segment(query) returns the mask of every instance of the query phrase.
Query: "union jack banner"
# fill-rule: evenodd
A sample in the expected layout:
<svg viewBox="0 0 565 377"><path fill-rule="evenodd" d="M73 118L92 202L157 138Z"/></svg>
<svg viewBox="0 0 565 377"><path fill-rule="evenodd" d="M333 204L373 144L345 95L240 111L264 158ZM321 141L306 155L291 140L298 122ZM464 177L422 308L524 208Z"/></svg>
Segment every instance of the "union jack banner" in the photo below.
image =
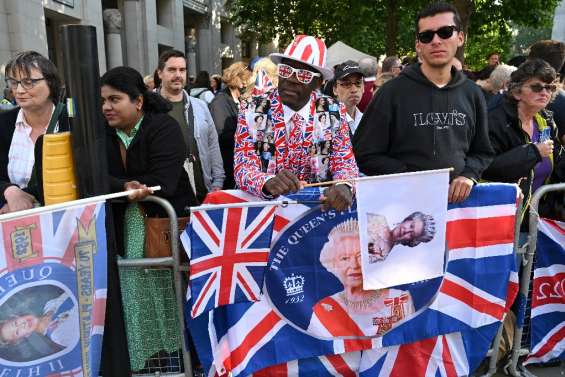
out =
<svg viewBox="0 0 565 377"><path fill-rule="evenodd" d="M190 223L181 238L186 250L190 250L190 289L194 304L190 310L193 318L209 310L220 306L245 301L255 301L259 299L265 267L268 261L275 209L271 204L263 207L208 209L192 210Z"/></svg>
<svg viewBox="0 0 565 377"><path fill-rule="evenodd" d="M107 249L104 200L95 203L72 206L62 210L39 209L36 214L0 221L0 327L0 371L16 375L32 374L40 376L98 376L104 327L107 289Z"/></svg>
<svg viewBox="0 0 565 377"><path fill-rule="evenodd" d="M261 95L270 90L274 88L274 85L272 81L265 70L261 68L257 72L255 80L255 84L251 94L252 96L256 96Z"/></svg>
<svg viewBox="0 0 565 377"><path fill-rule="evenodd" d="M565 360L565 223L551 220L540 219L538 226L538 235L532 295L531 316L531 345L530 354L523 364L541 363L556 359Z"/></svg>
<svg viewBox="0 0 565 377"><path fill-rule="evenodd" d="M517 186L501 184L476 185L467 201L449 206L447 228L447 263L444 277L394 287L395 291L411 296L412 311L382 334L361 337L337 336L330 338L315 335L310 330L309 323L317 300L309 297L313 289L322 293L319 297L332 293L336 283L314 263L312 248L300 247L293 249L292 245L320 237L316 244L323 243L332 224L357 215L355 209L341 213L329 211L322 213L313 205L288 206L276 212L271 253L259 301L230 304L209 311L207 315L190 320L188 324L202 362L210 376L223 376L230 373L234 376L382 376L469 376L484 358L506 312L519 292L513 244L517 203ZM288 199L310 200L319 197L321 191L311 189ZM221 193L225 200L245 201L245 195L240 192ZM316 232L308 232L316 226ZM328 306L329 314L334 311Z"/></svg>

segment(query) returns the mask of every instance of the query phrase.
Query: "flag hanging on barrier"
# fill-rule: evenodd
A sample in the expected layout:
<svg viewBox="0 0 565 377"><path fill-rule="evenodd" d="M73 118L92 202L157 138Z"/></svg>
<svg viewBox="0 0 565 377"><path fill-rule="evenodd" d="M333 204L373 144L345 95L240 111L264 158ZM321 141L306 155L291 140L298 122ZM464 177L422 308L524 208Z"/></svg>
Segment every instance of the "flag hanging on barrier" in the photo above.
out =
<svg viewBox="0 0 565 377"><path fill-rule="evenodd" d="M104 201L83 205L5 220L0 222L0 338L0 375L11 376L35 375L40 376L98 376L100 361L106 301L107 279L107 251Z"/></svg>
<svg viewBox="0 0 565 377"><path fill-rule="evenodd" d="M557 358L565 361L565 223L551 220L540 219L538 225L538 234L532 294L531 315L531 343L530 354L523 364L546 362Z"/></svg>
<svg viewBox="0 0 565 377"><path fill-rule="evenodd" d="M513 251L514 217L516 210L516 187L512 185L489 184L476 186L466 202L450 206L447 215L447 270L442 277L375 291L368 291L368 296L355 302L350 299L347 290L362 283L357 257L349 251L351 245L359 245L356 207L344 212L329 211L323 212L315 205L293 205L277 210L268 266L265 271L263 290L257 302L238 303L217 308L188 322L203 365L210 365L211 375L231 372L234 377L260 373L263 368L296 369L326 368L349 365L357 373L393 364L398 365L409 363L407 348L409 343L421 342L419 352L429 355L418 376L436 375L433 371L454 370L456 375L468 375L483 359L505 313L518 291L517 276ZM246 194L234 191L219 193L225 202L243 202ZM319 189L299 193L302 200L309 194L310 199L320 197ZM359 364L351 355L362 350Z"/></svg>
<svg viewBox="0 0 565 377"><path fill-rule="evenodd" d="M189 250L190 266L190 282L194 305L191 310L191 316L195 317L218 306L248 301L257 301L263 281L264 269L267 264L272 233L274 216L276 206L214 209L202 209L191 212L191 222L181 238L185 246L185 250Z"/></svg>

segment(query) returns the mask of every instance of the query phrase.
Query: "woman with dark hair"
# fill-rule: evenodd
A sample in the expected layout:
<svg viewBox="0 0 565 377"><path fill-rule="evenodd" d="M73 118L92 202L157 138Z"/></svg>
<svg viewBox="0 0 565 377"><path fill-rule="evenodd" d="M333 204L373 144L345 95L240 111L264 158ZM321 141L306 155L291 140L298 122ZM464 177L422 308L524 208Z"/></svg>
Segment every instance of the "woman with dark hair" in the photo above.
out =
<svg viewBox="0 0 565 377"><path fill-rule="evenodd" d="M211 90L215 96L222 88L222 80L220 75L215 74L210 77L210 86Z"/></svg>
<svg viewBox="0 0 565 377"><path fill-rule="evenodd" d="M144 258L144 217L166 217L164 209L150 203L135 203L150 193L147 187L159 185L161 189L154 194L168 200L175 209L177 216L188 216L190 206L197 203L189 183L188 176L183 167L186 154L186 146L178 123L166 113L171 109L170 103L156 93L149 92L146 88L141 75L130 67L117 67L104 74L101 80L102 111L107 122L107 148L111 191L120 191L134 189L143 189L140 193L129 197L131 203L125 207L121 205L113 206L118 241L122 243L125 258ZM171 281L167 270L153 272L131 271L121 276L122 295L132 370L136 371L144 369L146 359L161 351L174 352L180 348L180 338L177 325L172 321L162 321L162 313L172 313L176 310L172 285L157 287L158 281ZM152 278L148 279L148 274L157 275Z"/></svg>
<svg viewBox="0 0 565 377"><path fill-rule="evenodd" d="M531 59L522 64L518 69L511 74L505 98L497 105L490 109L488 115L489 135L491 143L496 155L490 166L484 171L483 178L492 181L515 183L519 183L524 195L523 210L527 210L531 195L542 185L554 179L560 179L556 175L562 147L557 136L557 130L551 114L545 110L556 90L556 72L549 64L540 59Z"/></svg>
<svg viewBox="0 0 565 377"><path fill-rule="evenodd" d="M42 201L42 191L40 179L40 172L42 138L53 116L57 117L58 123L56 127L59 131L68 130L68 120L65 112L55 113L55 105L59 100L62 90L61 80L55 66L51 61L35 51L25 51L18 54L7 63L5 70L6 84L14 96L18 107L12 110L0 114L0 200L2 204L0 213L12 212L31 208Z"/></svg>
<svg viewBox="0 0 565 377"><path fill-rule="evenodd" d="M192 87L189 92L190 96L197 98L204 101L208 104L210 104L214 98L214 94L211 89L210 84L210 77L207 71L200 71L196 77L195 81Z"/></svg>

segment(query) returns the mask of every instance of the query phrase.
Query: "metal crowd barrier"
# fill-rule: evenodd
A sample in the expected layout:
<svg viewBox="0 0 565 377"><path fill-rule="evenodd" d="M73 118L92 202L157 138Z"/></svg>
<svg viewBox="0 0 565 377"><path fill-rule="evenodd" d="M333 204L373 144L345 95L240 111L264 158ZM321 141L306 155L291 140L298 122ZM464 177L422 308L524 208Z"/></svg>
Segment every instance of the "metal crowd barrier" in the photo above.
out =
<svg viewBox="0 0 565 377"><path fill-rule="evenodd" d="M487 358L489 359L488 370L482 377L489 377L493 376L497 371L498 358L500 349L500 343L502 340L503 331L504 327L504 321L501 321L498 331L487 354ZM520 228L521 222L519 221L521 214L521 209L522 199L520 198L517 203L516 218L514 233L514 249L518 255L519 253L519 240Z"/></svg>
<svg viewBox="0 0 565 377"><path fill-rule="evenodd" d="M158 371L147 374L134 374L134 376L146 376L193 377L192 368L192 363L185 336L184 315L184 288L182 277L182 270L187 270L186 266L180 267L178 220L173 207L167 200L154 196L149 196L143 200L160 205L165 210L170 221L170 232L172 257L154 258L121 259L117 261L120 272L127 268L142 269L146 270L152 268L161 271L165 268L172 271L177 309L177 313L163 313L163 316L170 316L176 314L178 321L178 330L180 334L182 359L181 360L184 367L184 373L181 372L181 366L179 362L178 372L164 372ZM170 361L170 356L164 360L154 360L158 365L160 361Z"/></svg>
<svg viewBox="0 0 565 377"><path fill-rule="evenodd" d="M538 211L540 199L548 192L565 191L565 183L560 183L541 186L534 194L531 198L529 220L529 232L528 239L525 245L518 250L518 254L523 255L523 269L520 278L520 290L519 294L525 300L529 299L532 293L530 287L531 277L536 249L539 215ZM520 357L529 354L528 336L530 331L525 332L524 329L529 327L529 307L526 311L524 320L520 327L517 324L514 334L514 338L511 359L505 369L511 376L520 377L536 377L530 372L522 365L518 365ZM525 334L525 340L522 339Z"/></svg>

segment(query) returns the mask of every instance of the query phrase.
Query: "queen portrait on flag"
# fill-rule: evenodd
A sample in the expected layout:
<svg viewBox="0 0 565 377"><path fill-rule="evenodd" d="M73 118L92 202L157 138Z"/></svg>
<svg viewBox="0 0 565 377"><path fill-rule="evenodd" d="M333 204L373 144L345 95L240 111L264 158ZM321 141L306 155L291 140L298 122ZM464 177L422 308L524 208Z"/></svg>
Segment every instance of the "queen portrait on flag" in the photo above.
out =
<svg viewBox="0 0 565 377"><path fill-rule="evenodd" d="M391 329L394 324L414 312L414 306L410 292L390 288L375 290L363 290L363 281L361 267L361 252L358 221L354 219L348 219L338 224L329 232L328 240L324 245L320 253L320 262L322 266L337 278L343 286L343 290L321 299L314 305L312 317L307 331L315 336L330 337L379 336Z"/></svg>

